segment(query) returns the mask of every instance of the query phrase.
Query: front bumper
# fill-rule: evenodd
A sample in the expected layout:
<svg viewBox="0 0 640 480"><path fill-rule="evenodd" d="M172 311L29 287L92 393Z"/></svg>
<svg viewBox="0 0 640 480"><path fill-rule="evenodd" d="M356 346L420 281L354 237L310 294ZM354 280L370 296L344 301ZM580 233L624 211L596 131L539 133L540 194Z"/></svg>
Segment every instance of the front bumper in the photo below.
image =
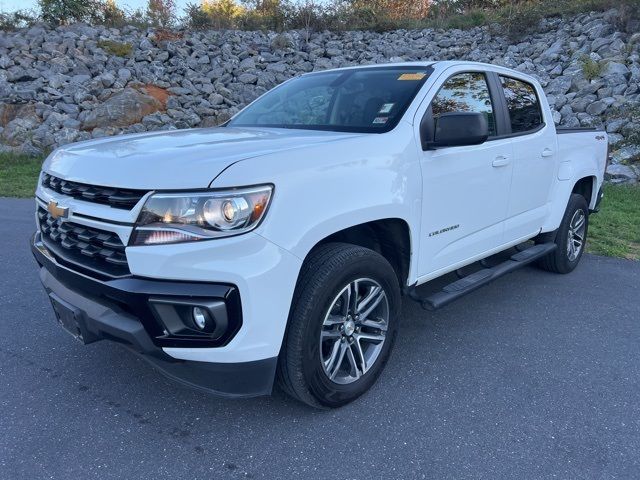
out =
<svg viewBox="0 0 640 480"><path fill-rule="evenodd" d="M277 361L277 356L252 361L225 363L177 359L164 352L164 347L184 347L188 345L184 339L163 338L163 332L150 313L149 300L166 298L173 300L200 298L227 299L233 297L233 286L224 284L180 282L151 280L133 277L106 281L101 281L74 271L58 263L47 251L36 234L31 244L33 254L40 266L40 278L51 300L60 322L85 344L107 339L121 344L138 354L167 376L190 386L223 396L244 397L267 394L271 392ZM231 317L241 316L241 308L231 305L228 309ZM239 324L236 318L230 318L231 323Z"/></svg>

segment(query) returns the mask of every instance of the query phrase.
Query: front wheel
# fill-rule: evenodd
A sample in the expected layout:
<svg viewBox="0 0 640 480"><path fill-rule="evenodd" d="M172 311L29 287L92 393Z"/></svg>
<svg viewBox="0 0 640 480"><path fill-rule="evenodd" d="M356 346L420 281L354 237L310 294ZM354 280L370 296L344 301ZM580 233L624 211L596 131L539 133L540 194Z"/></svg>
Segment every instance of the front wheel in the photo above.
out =
<svg viewBox="0 0 640 480"><path fill-rule="evenodd" d="M303 266L295 293L287 332L279 359L278 372L279 383L289 394L310 405L322 408L335 408L351 402L369 389L379 376L388 358L396 336L400 301L399 282L393 269L386 259L372 250L348 244L333 243L321 246L311 253Z"/></svg>
<svg viewBox="0 0 640 480"><path fill-rule="evenodd" d="M570 198L562 221L555 238L555 242L557 246L556 250L540 261L539 266L546 270L558 273L568 273L574 270L580 260L585 248L588 229L589 215L588 205L586 200L582 195L576 194L572 194Z"/></svg>

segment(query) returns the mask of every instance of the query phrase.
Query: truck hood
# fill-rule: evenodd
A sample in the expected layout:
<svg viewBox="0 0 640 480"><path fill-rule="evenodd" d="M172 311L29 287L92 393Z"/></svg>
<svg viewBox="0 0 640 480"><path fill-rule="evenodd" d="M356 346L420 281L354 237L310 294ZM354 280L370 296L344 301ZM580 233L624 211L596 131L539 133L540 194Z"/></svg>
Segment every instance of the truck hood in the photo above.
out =
<svg viewBox="0 0 640 480"><path fill-rule="evenodd" d="M48 158L43 167L44 171L60 178L88 184L137 189L175 189L206 188L225 168L238 161L293 149L302 149L313 144L339 141L363 134L302 130L263 128L241 128L219 127L214 128L168 131L118 136L82 142L61 147ZM252 179L247 179L247 184L251 184Z"/></svg>

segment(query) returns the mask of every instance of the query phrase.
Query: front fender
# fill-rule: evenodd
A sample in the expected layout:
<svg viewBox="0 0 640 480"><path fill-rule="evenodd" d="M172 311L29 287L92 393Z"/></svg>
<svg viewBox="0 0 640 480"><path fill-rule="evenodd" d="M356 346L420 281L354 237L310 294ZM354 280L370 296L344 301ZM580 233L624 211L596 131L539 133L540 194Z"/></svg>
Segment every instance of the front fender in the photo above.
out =
<svg viewBox="0 0 640 480"><path fill-rule="evenodd" d="M400 124L395 130L386 134L371 134L347 139L343 141L316 145L303 149L238 162L226 170L214 181L213 186L219 188L250 184L271 183L275 185L273 198L265 219L255 232L303 260L316 244L330 235L346 228L372 221L391 218L404 220L410 226L419 225L422 191L422 178L410 125ZM411 244L417 244L419 229L411 228Z"/></svg>

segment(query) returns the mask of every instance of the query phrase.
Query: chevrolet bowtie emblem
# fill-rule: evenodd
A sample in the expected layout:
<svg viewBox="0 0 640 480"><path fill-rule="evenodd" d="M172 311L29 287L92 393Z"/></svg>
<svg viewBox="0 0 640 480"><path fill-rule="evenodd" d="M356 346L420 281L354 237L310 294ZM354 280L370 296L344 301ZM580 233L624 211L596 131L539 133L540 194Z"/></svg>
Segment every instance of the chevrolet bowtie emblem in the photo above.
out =
<svg viewBox="0 0 640 480"><path fill-rule="evenodd" d="M53 218L53 219L64 218L68 217L68 211L69 211L68 207L62 207L58 206L58 203L54 201L50 201L47 207L48 211Z"/></svg>

